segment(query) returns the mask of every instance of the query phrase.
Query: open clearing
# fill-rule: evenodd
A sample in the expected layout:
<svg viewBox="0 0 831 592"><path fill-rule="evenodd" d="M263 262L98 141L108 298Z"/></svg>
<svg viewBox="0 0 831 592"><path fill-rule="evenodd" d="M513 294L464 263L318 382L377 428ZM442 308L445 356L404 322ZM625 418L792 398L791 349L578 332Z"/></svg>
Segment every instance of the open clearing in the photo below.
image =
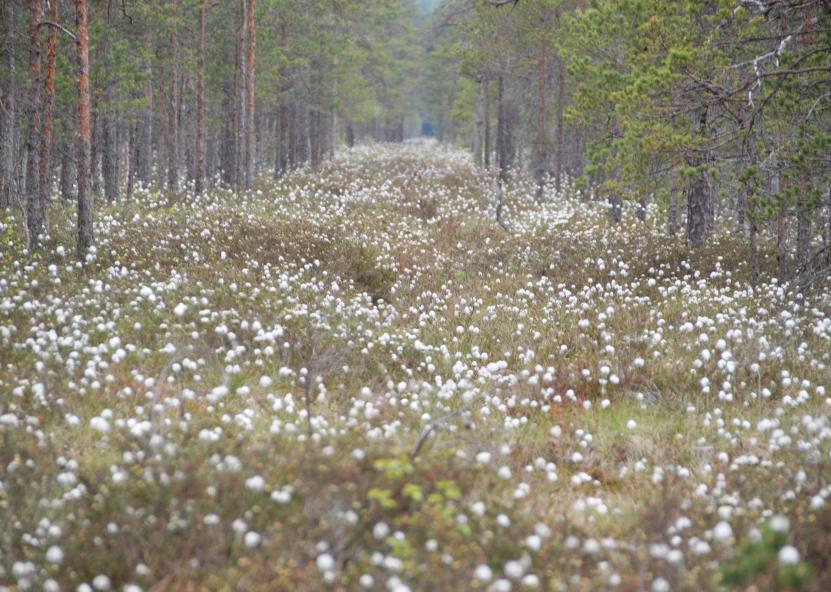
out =
<svg viewBox="0 0 831 592"><path fill-rule="evenodd" d="M831 400L828 387L831 294L819 292L806 301L771 282L752 292L741 240L721 235L691 255L684 243L667 240L659 216L610 225L605 207L550 190L536 204L533 181L514 178L503 193L503 228L496 223L494 180L474 168L469 155L430 142L356 147L314 172L305 168L241 194L220 190L172 199L139 190L135 199L98 211L95 259L84 268L74 260L72 229L56 228L44 252L29 260L14 243L0 263L0 585L12 590L566 590L688 590L736 588L828 590L831 583ZM762 243L762 269L769 278L774 246Z"/></svg>

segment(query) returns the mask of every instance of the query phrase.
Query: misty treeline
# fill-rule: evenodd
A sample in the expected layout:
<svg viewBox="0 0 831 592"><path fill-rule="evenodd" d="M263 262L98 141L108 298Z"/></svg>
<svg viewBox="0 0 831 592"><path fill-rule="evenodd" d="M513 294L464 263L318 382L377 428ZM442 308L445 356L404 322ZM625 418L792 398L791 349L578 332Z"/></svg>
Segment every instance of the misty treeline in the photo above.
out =
<svg viewBox="0 0 831 592"><path fill-rule="evenodd" d="M545 184L609 202L611 224L629 216L663 218L669 235L697 248L724 227L746 237L747 260L757 282L765 253L775 252L777 279L805 289L825 279L831 262L831 201L828 158L831 91L831 4L826 0L308 0L5 0L2 4L2 62L0 84L0 205L20 211L30 252L35 252L52 225L68 222L50 217L50 203L72 200L78 204L79 251L82 258L93 243L91 210L97 205L129 197L139 188L188 197L215 185L251 190L258 175L281 175L297 166L317 165L342 147L365 141L399 141L422 133L471 149L476 162L504 183L521 168L536 177L542 199Z"/></svg>

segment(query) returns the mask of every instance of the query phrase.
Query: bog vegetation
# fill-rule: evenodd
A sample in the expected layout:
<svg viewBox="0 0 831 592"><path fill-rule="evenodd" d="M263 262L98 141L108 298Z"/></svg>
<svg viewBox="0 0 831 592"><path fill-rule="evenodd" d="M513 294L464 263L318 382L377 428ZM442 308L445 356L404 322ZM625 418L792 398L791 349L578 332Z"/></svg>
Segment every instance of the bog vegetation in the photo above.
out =
<svg viewBox="0 0 831 592"><path fill-rule="evenodd" d="M100 246L83 266L72 256L72 231L61 227L36 258L27 258L16 235L2 262L2 354L0 579L19 590L182 590L194 583L205 589L282 590L645 589L717 589L725 586L823 590L831 578L829 571L831 396L826 392L831 333L827 292L803 300L769 277L776 263L771 242L761 245L766 279L754 291L735 236L722 234L691 255L682 241L667 241L663 224L626 215L619 225L609 225L607 210L547 185L538 206L532 178L516 175L501 190L504 229L494 221L499 187L493 175L476 171L469 155L426 142L355 148L317 170L303 169L244 193L216 189L181 199L141 190L129 201L101 208L96 219Z"/></svg>
<svg viewBox="0 0 831 592"><path fill-rule="evenodd" d="M402 592L450 590L797 590L831 590L831 291L831 199L828 156L831 9L826 0L307 0L123 0L5 0L0 7L0 591L360 590Z"/></svg>

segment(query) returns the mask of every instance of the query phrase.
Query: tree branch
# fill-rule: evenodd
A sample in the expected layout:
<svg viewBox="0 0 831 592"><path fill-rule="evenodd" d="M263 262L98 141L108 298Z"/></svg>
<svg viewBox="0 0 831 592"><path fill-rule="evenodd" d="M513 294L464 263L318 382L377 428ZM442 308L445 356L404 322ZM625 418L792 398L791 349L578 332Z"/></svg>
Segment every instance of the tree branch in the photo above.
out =
<svg viewBox="0 0 831 592"><path fill-rule="evenodd" d="M63 32L75 41L77 42L77 38L75 34L70 30L63 26L58 23L46 20L42 20L38 25L38 27L45 25L50 26L59 30Z"/></svg>

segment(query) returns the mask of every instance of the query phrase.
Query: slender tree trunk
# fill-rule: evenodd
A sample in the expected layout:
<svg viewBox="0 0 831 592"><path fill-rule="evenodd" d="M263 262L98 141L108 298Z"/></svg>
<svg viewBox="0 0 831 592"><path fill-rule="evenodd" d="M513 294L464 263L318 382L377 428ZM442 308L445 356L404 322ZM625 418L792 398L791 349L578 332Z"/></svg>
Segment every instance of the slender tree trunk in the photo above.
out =
<svg viewBox="0 0 831 592"><path fill-rule="evenodd" d="M338 134L338 129L339 125L337 104L335 100L331 109L331 126L329 158L334 158L337 152ZM337 98L338 94L338 76L337 78L338 63L337 54L334 57L334 68L335 72L333 75L333 97Z"/></svg>
<svg viewBox="0 0 831 592"><path fill-rule="evenodd" d="M238 42L238 61L239 69L236 79L236 98L238 110L236 133L236 172L235 185L239 187L243 186L245 181L245 152L246 140L245 133L247 129L247 116L246 111L247 107L246 92L247 58L248 0L240 0L241 14L241 23Z"/></svg>
<svg viewBox="0 0 831 592"><path fill-rule="evenodd" d="M475 110L474 111L474 123L473 152L474 162L477 167L481 167L483 163L482 151L484 118L483 116L484 96L484 79L480 74L476 80Z"/></svg>
<svg viewBox="0 0 831 592"><path fill-rule="evenodd" d="M121 157L121 141L119 137L119 119L118 112L115 106L115 98L114 89L112 85L107 91L109 105L105 116L103 129L104 137L104 150L102 154L102 169L104 184L105 197L108 203L114 203L120 199Z"/></svg>
<svg viewBox="0 0 831 592"><path fill-rule="evenodd" d="M320 162L320 155L321 151L320 140L320 112L318 108L316 108L310 113L309 130L311 162L312 166L317 166Z"/></svg>
<svg viewBox="0 0 831 592"><path fill-rule="evenodd" d="M483 162L486 169L490 168L491 160L491 106L490 79L486 76L483 82L484 86L483 90L484 98L484 111L483 115L484 123L484 131Z"/></svg>
<svg viewBox="0 0 831 592"><path fill-rule="evenodd" d="M770 190L775 199L780 201L776 219L777 273L777 278L781 285L786 281L787 275L787 230L785 212L784 198L781 194L782 186L782 182L779 167L778 156L773 159L772 165L773 170L771 178L771 185Z"/></svg>
<svg viewBox="0 0 831 592"><path fill-rule="evenodd" d="M749 209L750 255L751 279L751 284L754 288L758 286L760 272L759 268L758 245L758 227L755 218L755 210L752 202L749 202Z"/></svg>
<svg viewBox="0 0 831 592"><path fill-rule="evenodd" d="M276 117L275 130L275 178L280 178L285 174L286 166L286 142L285 138L286 132L286 110L282 97L278 106Z"/></svg>
<svg viewBox="0 0 831 592"><path fill-rule="evenodd" d="M346 125L345 136L346 145L350 148L354 147L356 139L355 138L355 132L353 124L349 121Z"/></svg>
<svg viewBox="0 0 831 592"><path fill-rule="evenodd" d="M91 186L93 202L100 199L101 191L101 168L100 149L102 144L101 137L100 112L100 107L97 93L91 88L91 157L90 164Z"/></svg>
<svg viewBox="0 0 831 592"><path fill-rule="evenodd" d="M275 175L279 178L288 170L289 151L289 145L288 128L289 124L288 87L289 74L285 65L281 65L278 72L278 101L276 131ZM285 53L288 47L286 25L284 21L280 26L281 48Z"/></svg>
<svg viewBox="0 0 831 592"><path fill-rule="evenodd" d="M304 87L301 91L296 105L297 111L297 128L296 132L297 148L297 164L306 164L310 161L311 151L310 122L309 97ZM306 77L305 73L301 74Z"/></svg>
<svg viewBox="0 0 831 592"><path fill-rule="evenodd" d="M318 139L319 139L317 131L318 129L318 113L316 109L310 110L309 117L309 134L310 156L310 161L313 167L319 163L319 144Z"/></svg>
<svg viewBox="0 0 831 592"><path fill-rule="evenodd" d="M544 34L546 27L545 19L542 19L540 24L537 66L538 89L537 106L537 119L536 164L534 173L536 178L536 197L539 201L543 196L547 165L546 130L546 81L547 73L545 39Z"/></svg>
<svg viewBox="0 0 831 592"><path fill-rule="evenodd" d="M671 192L668 219L668 229L670 237L675 238L678 232L678 192L677 188L673 186Z"/></svg>
<svg viewBox="0 0 831 592"><path fill-rule="evenodd" d="M564 113L566 98L565 88L566 80L565 64L559 55L556 58L556 84L557 88L556 107L556 123L554 149L554 177L556 190L559 192L562 187L562 179L565 139L565 120ZM558 8L556 15L558 30L560 26L560 12Z"/></svg>
<svg viewBox="0 0 831 592"><path fill-rule="evenodd" d="M205 108L205 79L206 17L207 0L201 0L199 11L199 36L196 95L197 104L196 123L195 191L197 195L201 195L204 190L205 164L205 132L204 128Z"/></svg>
<svg viewBox="0 0 831 592"><path fill-rule="evenodd" d="M708 215L707 211L708 205L708 190L706 180L701 172L695 174L687 191L687 238L690 245L694 247L702 246L708 233L708 226L707 221Z"/></svg>
<svg viewBox="0 0 831 592"><path fill-rule="evenodd" d="M277 115L276 130L276 151L275 174L278 178L283 176L287 169L288 163L287 159L288 155L287 130L288 122L288 108L285 102L285 98L281 97Z"/></svg>
<svg viewBox="0 0 831 592"><path fill-rule="evenodd" d="M747 219L748 197L745 188L740 188L740 189L736 197L735 218L734 232L737 234L747 235Z"/></svg>
<svg viewBox="0 0 831 592"><path fill-rule="evenodd" d="M119 199L119 158L117 120L117 115L115 105L115 94L114 89L115 83L112 72L108 72L105 80L104 105L101 130L103 142L102 159L102 172L104 184L104 193L107 203L113 203ZM112 62L112 39L108 38L104 40L105 46L105 51L108 61Z"/></svg>
<svg viewBox="0 0 831 592"><path fill-rule="evenodd" d="M0 207L8 207L11 203L11 191L14 156L14 140L17 115L16 86L14 82L16 68L13 38L14 32L14 2L6 2L2 4L3 18L3 28L2 55L6 72L0 73L0 96L6 109L0 110Z"/></svg>
<svg viewBox="0 0 831 592"><path fill-rule="evenodd" d="M295 168L299 161L299 147L298 130L299 124L298 120L299 114L299 110L296 104L296 101L292 101L289 106L288 127L288 143L289 149L288 154L289 168Z"/></svg>
<svg viewBox="0 0 831 592"><path fill-rule="evenodd" d="M126 197L128 200L132 199L137 170L139 154L136 139L138 135L138 123L134 124L128 123L128 138L127 161L128 168L126 190Z"/></svg>
<svg viewBox="0 0 831 592"><path fill-rule="evenodd" d="M826 251L825 258L825 263L827 267L831 268L831 190L828 190L826 198L826 217L824 226L825 234L825 247Z"/></svg>
<svg viewBox="0 0 831 592"><path fill-rule="evenodd" d="M72 170L73 166L72 149L73 144L70 142L63 142L61 146L60 188L61 201L68 202L72 199Z"/></svg>
<svg viewBox="0 0 831 592"><path fill-rule="evenodd" d="M214 136L208 136L206 144L206 182L215 177L217 171L216 167L217 159L216 141Z"/></svg>
<svg viewBox="0 0 831 592"><path fill-rule="evenodd" d="M803 177L800 184L799 197L797 201L797 258L799 291L806 296L810 286L813 272L812 265L812 220L811 220L813 205L809 195L807 179ZM807 34L800 38L801 45L807 49L814 41L814 6L805 5L802 10L803 14L803 29ZM826 6L826 11L830 7Z"/></svg>
<svg viewBox="0 0 831 592"><path fill-rule="evenodd" d="M781 284L785 283L787 276L787 227L784 206L780 206L777 214L776 225L777 251L777 275L778 279Z"/></svg>
<svg viewBox="0 0 831 592"><path fill-rule="evenodd" d="M225 94L223 102L223 109L228 115L223 127L223 138L221 144L221 156L222 179L225 184L229 186L233 185L235 181L235 176L234 172L236 148L235 149L236 131L236 116L237 112L235 87L236 75L236 67L235 69L234 78L225 80Z"/></svg>
<svg viewBox="0 0 831 592"><path fill-rule="evenodd" d="M151 185L152 177L153 149L153 101L154 97L153 88L153 74L151 60L153 45L152 29L148 22L144 37L144 50L145 54L143 67L145 76L144 95L145 100L142 133L138 148L140 156L138 167L138 177L140 181L146 188Z"/></svg>
<svg viewBox="0 0 831 592"><path fill-rule="evenodd" d="M43 106L44 114L40 149L39 178L41 207L45 208L49 200L50 179L50 160L52 144L52 135L55 89L57 53L57 28L49 27L47 42L46 67L45 72ZM59 22L58 9L58 0L47 0L48 14L50 21Z"/></svg>
<svg viewBox="0 0 831 592"><path fill-rule="evenodd" d="M84 261L89 250L92 246L94 241L91 201L88 191L89 169L91 144L90 113L88 37L88 11L87 0L75 0L76 12L76 48L78 65L77 86L78 132L77 182L78 190L78 217L77 224L78 232L77 249L80 260Z"/></svg>
<svg viewBox="0 0 831 592"><path fill-rule="evenodd" d="M247 49L245 82L246 86L245 153L245 187L250 190L253 186L255 155L254 151L255 147L255 59L256 40L255 19L255 0L248 0L247 19Z"/></svg>
<svg viewBox="0 0 831 592"><path fill-rule="evenodd" d="M173 192L177 192L179 187L179 165L178 158L179 154L178 139L178 109L179 105L178 94L178 9L177 0L170 0L172 16L172 30L170 40L170 54L171 58L168 115L168 145L167 149L168 165L168 189Z"/></svg>
<svg viewBox="0 0 831 592"><path fill-rule="evenodd" d="M703 244L710 231L710 222L712 218L709 185L706 173L698 170L693 176L687 189L687 240L691 246L697 247ZM706 107L701 110L699 118L699 135L703 137L706 131L708 113ZM704 163L695 158L689 161L690 166L699 167Z"/></svg>
<svg viewBox="0 0 831 592"><path fill-rule="evenodd" d="M811 206L809 198L807 194L807 183L803 182L800 188L800 198L797 205L798 210L797 215L797 257L799 289L803 294L807 293L811 280L812 272L811 259L812 261L811 234Z"/></svg>
<svg viewBox="0 0 831 592"><path fill-rule="evenodd" d="M504 83L503 76L499 75L497 83L497 132L496 145L498 160L500 182L503 183L507 180L508 172L507 152L506 143L506 120L504 93Z"/></svg>
<svg viewBox="0 0 831 592"><path fill-rule="evenodd" d="M39 31L40 25L43 18L41 0L30 0L29 44L29 61L28 126L27 140L26 213L28 240L28 245L30 252L37 248L44 228L44 213L39 186L39 174L38 161L41 118L41 47Z"/></svg>
<svg viewBox="0 0 831 592"><path fill-rule="evenodd" d="M155 136L156 147L155 145L156 161L155 173L156 181L156 186L159 191L163 190L167 183L168 171L168 160L167 156L168 136L167 122L168 118L168 114L164 108L164 103L165 97L163 92L160 92L159 100L160 102L160 111L159 116L155 118L157 127ZM159 80L158 88L163 90L164 86L162 80Z"/></svg>

